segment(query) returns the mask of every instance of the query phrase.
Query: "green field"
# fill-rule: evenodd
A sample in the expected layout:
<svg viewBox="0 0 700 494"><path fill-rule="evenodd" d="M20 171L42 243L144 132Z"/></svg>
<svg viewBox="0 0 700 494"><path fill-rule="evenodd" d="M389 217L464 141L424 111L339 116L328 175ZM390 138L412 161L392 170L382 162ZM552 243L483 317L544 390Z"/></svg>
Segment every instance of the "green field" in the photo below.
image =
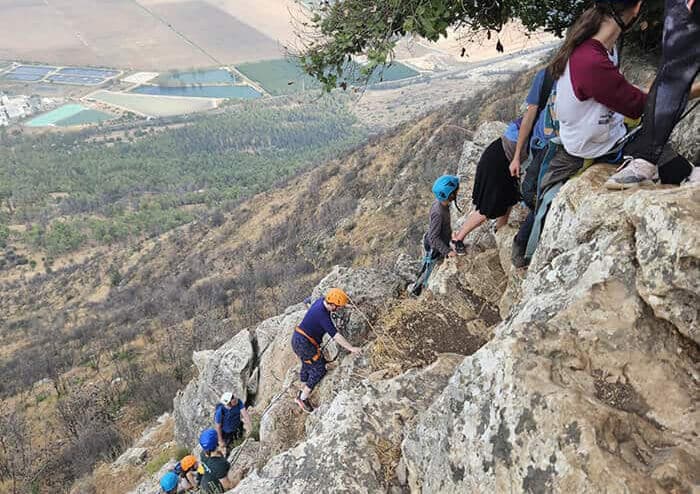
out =
<svg viewBox="0 0 700 494"><path fill-rule="evenodd" d="M311 77L303 73L302 69L292 61L283 59L240 64L236 67L241 73L250 79L258 83L269 93L274 96L294 93L308 89L320 87L317 81Z"/></svg>
<svg viewBox="0 0 700 494"><path fill-rule="evenodd" d="M258 83L269 93L274 96L294 93L309 89L316 89L320 87L317 81L304 73L300 67L293 61L284 59L239 64L235 68L250 79ZM345 72L351 76L347 78L353 84L375 84L379 82L395 81L419 75L418 72L398 62L393 62L389 65L377 68L367 81L363 81L361 77L361 66L353 63Z"/></svg>

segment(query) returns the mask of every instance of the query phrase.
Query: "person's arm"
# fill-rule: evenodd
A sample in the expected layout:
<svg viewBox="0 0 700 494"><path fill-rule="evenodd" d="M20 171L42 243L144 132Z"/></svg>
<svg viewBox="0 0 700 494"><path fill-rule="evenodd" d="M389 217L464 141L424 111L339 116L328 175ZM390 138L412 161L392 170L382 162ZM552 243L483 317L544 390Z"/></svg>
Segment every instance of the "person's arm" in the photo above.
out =
<svg viewBox="0 0 700 494"><path fill-rule="evenodd" d="M571 79L575 95L581 102L591 98L613 111L635 120L642 115L647 94L627 81L607 55L604 46L598 42L590 42L575 52L570 59L569 63Z"/></svg>
<svg viewBox="0 0 700 494"><path fill-rule="evenodd" d="M221 416L217 414L215 418L215 429L217 433L219 445L222 446L224 445L223 435L222 428L222 422L218 422L223 420Z"/></svg>
<svg viewBox="0 0 700 494"><path fill-rule="evenodd" d="M524 116L519 129L518 138L515 151L514 156L509 168L511 176L519 178L521 165L520 158L522 151L527 144L528 137L529 137L534 126L538 110L538 105L528 105L527 110Z"/></svg>
<svg viewBox="0 0 700 494"><path fill-rule="evenodd" d="M252 432L252 421L250 415L245 407L240 412L244 427L245 431L249 434Z"/></svg>
<svg viewBox="0 0 700 494"><path fill-rule="evenodd" d="M362 349L354 346L347 341L340 333L336 333L333 339L336 342L341 346L347 350L352 353L359 353Z"/></svg>
<svg viewBox="0 0 700 494"><path fill-rule="evenodd" d="M186 478L189 484L189 490L193 490L197 487L195 473L196 469L192 469L186 473Z"/></svg>

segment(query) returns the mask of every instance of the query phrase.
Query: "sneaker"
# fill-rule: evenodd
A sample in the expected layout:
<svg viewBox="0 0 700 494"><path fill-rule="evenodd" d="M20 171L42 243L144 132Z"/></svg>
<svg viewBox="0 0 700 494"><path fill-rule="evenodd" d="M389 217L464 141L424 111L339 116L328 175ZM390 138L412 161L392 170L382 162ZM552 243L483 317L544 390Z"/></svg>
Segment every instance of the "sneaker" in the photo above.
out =
<svg viewBox="0 0 700 494"><path fill-rule="evenodd" d="M414 297L418 297L421 295L423 287L422 283L418 282L414 283L412 283L407 287L407 291L409 295Z"/></svg>
<svg viewBox="0 0 700 494"><path fill-rule="evenodd" d="M695 166L692 171L690 175L688 177L683 183L683 185L699 185L700 183L700 168L699 166Z"/></svg>
<svg viewBox="0 0 700 494"><path fill-rule="evenodd" d="M525 257L525 253L526 247L520 246L516 241L515 236L512 243L511 262L515 268L521 268L525 267L529 264Z"/></svg>
<svg viewBox="0 0 700 494"><path fill-rule="evenodd" d="M462 255L466 254L466 248L462 240L457 240L452 242L454 246L455 251L458 255Z"/></svg>
<svg viewBox="0 0 700 494"><path fill-rule="evenodd" d="M312 413L314 409L312 405L310 403L308 399L304 400L301 399L301 391L299 391L296 398L295 397L295 401L300 408L306 413Z"/></svg>
<svg viewBox="0 0 700 494"><path fill-rule="evenodd" d="M656 166L646 160L639 158L628 158L604 184L607 189L614 190L622 190L639 186L652 184L654 180L658 180L658 171Z"/></svg>

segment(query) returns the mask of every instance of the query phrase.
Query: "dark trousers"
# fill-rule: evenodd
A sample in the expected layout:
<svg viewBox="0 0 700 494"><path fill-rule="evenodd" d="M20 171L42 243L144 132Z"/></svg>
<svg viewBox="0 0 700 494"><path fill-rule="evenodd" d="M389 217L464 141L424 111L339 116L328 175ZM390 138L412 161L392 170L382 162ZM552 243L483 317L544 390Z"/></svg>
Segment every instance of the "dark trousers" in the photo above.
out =
<svg viewBox="0 0 700 494"><path fill-rule="evenodd" d="M316 353L316 348L303 336L295 332L292 339L292 347L294 352L301 360L300 378L301 382L305 384L312 390L322 379L326 373L326 361L322 355L317 361L310 363L304 362L310 360Z"/></svg>
<svg viewBox="0 0 700 494"><path fill-rule="evenodd" d="M694 79L700 70L700 23L688 11L685 0L666 0L661 63L655 80L646 102L641 131L629 147L630 154L653 163L658 163L665 146L669 139L673 129L678 122L687 104L689 91ZM680 183L691 171L683 161L671 161L658 168L662 183Z"/></svg>

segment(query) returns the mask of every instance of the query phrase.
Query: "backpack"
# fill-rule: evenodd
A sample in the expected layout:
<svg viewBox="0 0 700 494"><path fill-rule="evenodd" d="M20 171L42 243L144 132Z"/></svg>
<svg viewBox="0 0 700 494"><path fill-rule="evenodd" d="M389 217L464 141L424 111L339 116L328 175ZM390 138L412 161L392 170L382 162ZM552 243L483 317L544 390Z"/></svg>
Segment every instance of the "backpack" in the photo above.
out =
<svg viewBox="0 0 700 494"><path fill-rule="evenodd" d="M548 67L546 68L543 83L540 90L538 98L538 109L534 120L535 124L531 130L526 142L527 142L529 146L535 126L540 117L542 111L543 111L547 108L550 95L555 82Z"/></svg>

